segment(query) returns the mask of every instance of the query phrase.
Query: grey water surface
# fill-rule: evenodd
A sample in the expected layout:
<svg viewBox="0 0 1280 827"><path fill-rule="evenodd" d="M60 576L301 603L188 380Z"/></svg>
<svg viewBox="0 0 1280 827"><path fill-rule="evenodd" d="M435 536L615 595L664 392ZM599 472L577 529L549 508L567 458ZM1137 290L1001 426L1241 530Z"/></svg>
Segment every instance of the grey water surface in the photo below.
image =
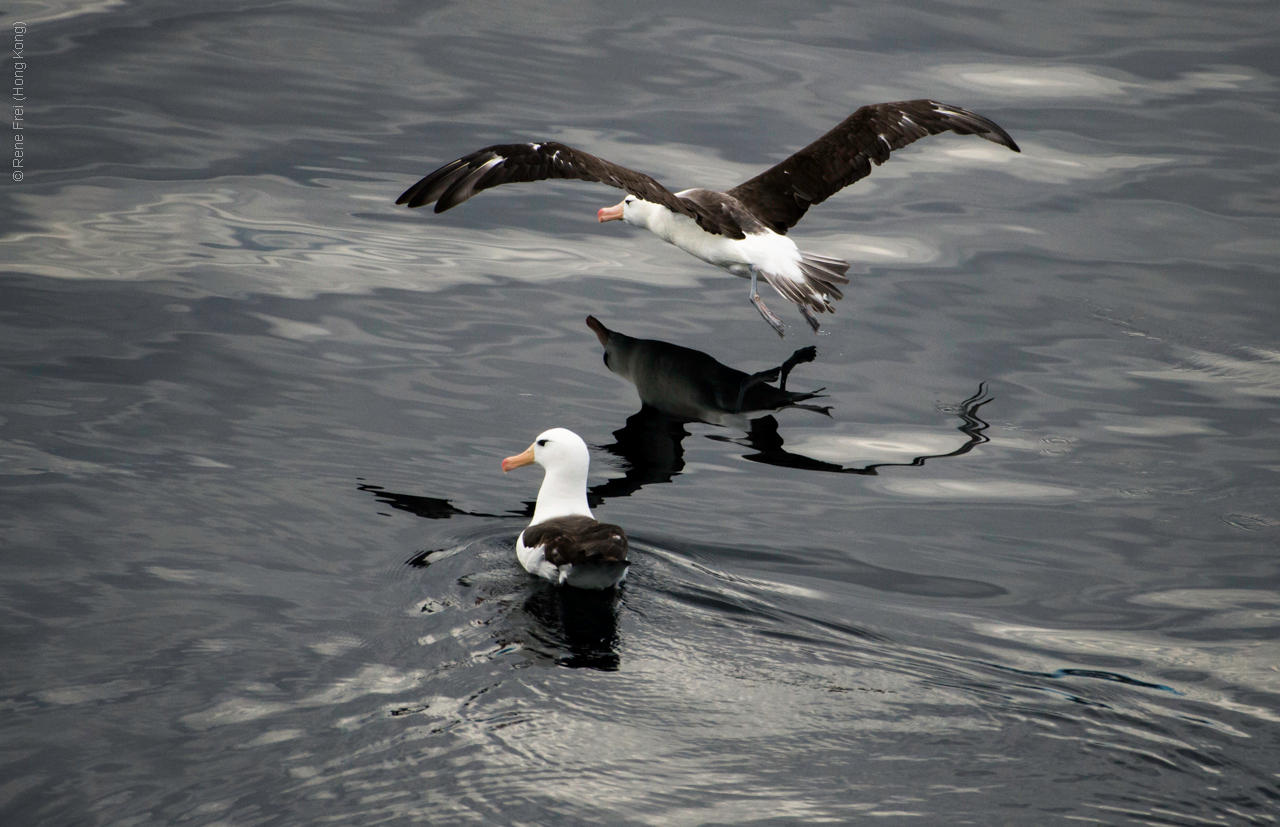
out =
<svg viewBox="0 0 1280 827"><path fill-rule="evenodd" d="M3 825L794 824L1275 824L1280 817L1280 67L1274 2L1213 2L631 3L46 2L5 5L0 50L25 22L25 177L0 189L0 817ZM747 285L632 227L595 221L618 192L579 181L499 187L443 215L393 206L401 190L439 165L490 143L556 139L683 187L728 188L787 156L863 104L924 96L973 109L1009 130L1023 153L951 134L921 140L806 216L791 234L803 249L854 261L846 296L816 337L781 298L770 301L789 326L781 341L747 302ZM540 480L536 467L502 475L498 463L550 426L572 427L593 447L590 492L596 514L632 535L632 575L617 595L561 592L521 571L512 549ZM665 365L644 392L606 366L589 314ZM774 369L794 355L785 388L813 397L773 410Z"/></svg>

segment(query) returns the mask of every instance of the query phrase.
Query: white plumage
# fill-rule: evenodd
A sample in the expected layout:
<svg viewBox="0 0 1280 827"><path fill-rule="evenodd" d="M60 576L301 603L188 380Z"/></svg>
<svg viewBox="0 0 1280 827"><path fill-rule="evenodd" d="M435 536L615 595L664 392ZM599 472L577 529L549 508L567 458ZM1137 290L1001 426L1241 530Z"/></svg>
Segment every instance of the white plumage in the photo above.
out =
<svg viewBox="0 0 1280 827"><path fill-rule="evenodd" d="M517 558L526 571L555 583L589 589L607 589L624 580L630 563L626 560L628 545L621 527L596 521L588 505L586 491L590 450L576 433L563 428L554 428L540 434L525 452L502 460L503 472L534 463L544 466L545 472L530 525L518 537L516 547Z"/></svg>

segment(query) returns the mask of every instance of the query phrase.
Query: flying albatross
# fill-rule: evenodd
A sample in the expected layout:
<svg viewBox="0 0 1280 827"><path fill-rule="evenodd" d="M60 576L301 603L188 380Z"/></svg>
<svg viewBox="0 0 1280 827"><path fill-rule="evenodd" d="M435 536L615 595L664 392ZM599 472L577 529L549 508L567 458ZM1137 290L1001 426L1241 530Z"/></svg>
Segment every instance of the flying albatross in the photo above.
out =
<svg viewBox="0 0 1280 827"><path fill-rule="evenodd" d="M963 135L975 135L1020 152L1014 140L995 122L967 110L927 99L865 105L824 135L772 168L725 192L696 188L673 193L650 177L557 142L537 142L489 146L451 162L418 181L395 201L411 208L434 203L437 214L449 210L483 190L503 184L551 179L574 179L604 183L629 193L620 204L598 210L598 222L620 220L642 227L700 259L751 281L750 301L780 336L785 335L782 321L761 301L756 282L761 277L797 307L815 332L820 328L815 313L834 312L831 302L843 297L837 285L849 283L847 261L801 251L785 234L810 208L871 173L871 163L882 164L892 152L928 135L949 131Z"/></svg>
<svg viewBox="0 0 1280 827"><path fill-rule="evenodd" d="M532 521L518 536L516 548L518 560L526 571L555 583L589 589L608 589L625 579L630 564L627 560L628 544L625 534L619 526L596 521L588 505L586 489L590 453L584 441L571 430L555 428L540 434L526 451L502 460L502 472L534 463L544 466L545 476L539 491Z"/></svg>

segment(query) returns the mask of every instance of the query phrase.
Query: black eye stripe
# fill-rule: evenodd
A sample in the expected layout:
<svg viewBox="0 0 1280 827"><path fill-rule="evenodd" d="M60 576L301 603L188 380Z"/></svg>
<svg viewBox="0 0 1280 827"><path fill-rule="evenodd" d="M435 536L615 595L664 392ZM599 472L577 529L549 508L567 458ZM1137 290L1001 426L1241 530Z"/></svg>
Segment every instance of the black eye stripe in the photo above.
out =
<svg viewBox="0 0 1280 827"><path fill-rule="evenodd" d="M549 440L545 439L540 439L542 440L538 440L536 444L539 446L546 446Z"/></svg>

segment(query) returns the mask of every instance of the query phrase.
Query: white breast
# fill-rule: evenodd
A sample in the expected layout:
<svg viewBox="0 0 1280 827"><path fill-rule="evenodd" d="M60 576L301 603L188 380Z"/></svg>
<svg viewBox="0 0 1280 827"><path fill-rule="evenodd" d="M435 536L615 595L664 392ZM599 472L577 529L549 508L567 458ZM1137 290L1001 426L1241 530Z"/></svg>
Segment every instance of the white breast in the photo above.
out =
<svg viewBox="0 0 1280 827"><path fill-rule="evenodd" d="M793 240L769 230L737 240L706 232L692 218L658 207L651 212L647 226L655 235L700 259L742 277L749 277L751 266L800 281L803 277L799 269L800 253Z"/></svg>

